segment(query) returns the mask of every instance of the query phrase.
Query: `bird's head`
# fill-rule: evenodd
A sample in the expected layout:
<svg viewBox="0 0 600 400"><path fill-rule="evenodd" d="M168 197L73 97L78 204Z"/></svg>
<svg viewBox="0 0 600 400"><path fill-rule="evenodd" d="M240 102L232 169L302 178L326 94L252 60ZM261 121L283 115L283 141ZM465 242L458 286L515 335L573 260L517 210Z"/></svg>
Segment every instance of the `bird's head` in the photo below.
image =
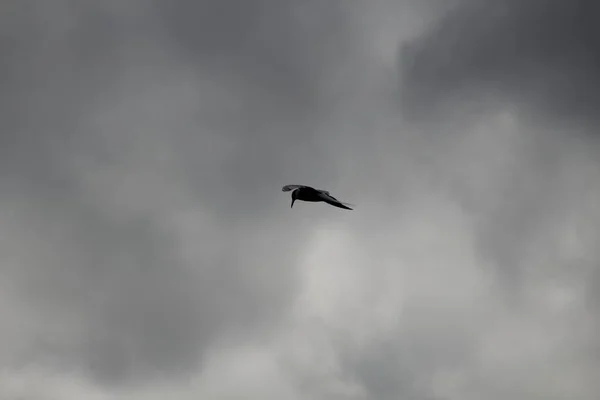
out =
<svg viewBox="0 0 600 400"><path fill-rule="evenodd" d="M299 189L295 189L291 194L292 200L291 204L291 208L292 208L294 203L298 197Z"/></svg>

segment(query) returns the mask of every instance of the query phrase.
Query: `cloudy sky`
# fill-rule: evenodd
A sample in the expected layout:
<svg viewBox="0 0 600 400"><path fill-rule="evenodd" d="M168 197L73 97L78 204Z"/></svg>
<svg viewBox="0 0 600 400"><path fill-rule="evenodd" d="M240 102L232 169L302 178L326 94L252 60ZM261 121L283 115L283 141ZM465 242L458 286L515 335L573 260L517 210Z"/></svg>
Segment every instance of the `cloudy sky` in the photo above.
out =
<svg viewBox="0 0 600 400"><path fill-rule="evenodd" d="M592 400L600 396L600 197L600 7L595 0L128 0L6 0L0 12L0 239L0 399L63 400L253 399L424 400ZM280 191L284 184L309 184L358 206L351 212L320 204L298 203L290 210L290 195Z"/></svg>

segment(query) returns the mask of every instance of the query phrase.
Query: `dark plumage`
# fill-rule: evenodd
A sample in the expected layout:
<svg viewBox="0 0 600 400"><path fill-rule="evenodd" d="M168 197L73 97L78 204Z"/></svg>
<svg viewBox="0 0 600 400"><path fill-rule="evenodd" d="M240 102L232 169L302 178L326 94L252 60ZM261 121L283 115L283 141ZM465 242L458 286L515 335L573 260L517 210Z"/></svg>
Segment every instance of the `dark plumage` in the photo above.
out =
<svg viewBox="0 0 600 400"><path fill-rule="evenodd" d="M292 199L291 206L292 208L295 201L298 200L310 202L325 202L333 206L349 210L353 209L347 206L351 204L341 202L334 197L330 195L328 191L317 189L303 185L285 185L281 190L285 192L293 190L291 195Z"/></svg>

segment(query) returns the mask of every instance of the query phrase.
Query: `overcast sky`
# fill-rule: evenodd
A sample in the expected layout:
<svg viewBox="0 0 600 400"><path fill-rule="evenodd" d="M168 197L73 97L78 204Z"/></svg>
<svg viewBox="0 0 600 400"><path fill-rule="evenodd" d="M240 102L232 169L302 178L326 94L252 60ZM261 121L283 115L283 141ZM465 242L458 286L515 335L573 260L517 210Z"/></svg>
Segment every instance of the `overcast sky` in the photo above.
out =
<svg viewBox="0 0 600 400"><path fill-rule="evenodd" d="M593 400L600 396L600 196L600 7L595 0L128 0L7 0L0 11L0 321L0 400L312 399L367 400ZM290 194L280 192L284 184L305 184L328 190L340 200L357 205L353 211L299 201L290 210Z"/></svg>

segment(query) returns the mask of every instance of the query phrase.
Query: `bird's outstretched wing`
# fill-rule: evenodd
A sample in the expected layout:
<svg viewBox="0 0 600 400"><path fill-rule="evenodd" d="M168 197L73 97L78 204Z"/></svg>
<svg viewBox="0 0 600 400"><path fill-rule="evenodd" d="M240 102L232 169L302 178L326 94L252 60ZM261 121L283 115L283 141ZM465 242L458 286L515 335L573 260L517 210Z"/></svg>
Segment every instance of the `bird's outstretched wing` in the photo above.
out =
<svg viewBox="0 0 600 400"><path fill-rule="evenodd" d="M347 210L351 210L353 209L348 206L353 206L353 205L346 203L341 202L337 199L329 194L329 192L321 190L319 191L319 196L322 200L331 205L340 208L349 209Z"/></svg>
<svg viewBox="0 0 600 400"><path fill-rule="evenodd" d="M349 203L341 202L333 196L331 195L329 191L321 189L316 189L320 192L326 195L342 204L349 206L350 206L354 207L355 205Z"/></svg>
<svg viewBox="0 0 600 400"><path fill-rule="evenodd" d="M299 188L307 187L304 185L286 185L282 187L282 191L286 192Z"/></svg>

